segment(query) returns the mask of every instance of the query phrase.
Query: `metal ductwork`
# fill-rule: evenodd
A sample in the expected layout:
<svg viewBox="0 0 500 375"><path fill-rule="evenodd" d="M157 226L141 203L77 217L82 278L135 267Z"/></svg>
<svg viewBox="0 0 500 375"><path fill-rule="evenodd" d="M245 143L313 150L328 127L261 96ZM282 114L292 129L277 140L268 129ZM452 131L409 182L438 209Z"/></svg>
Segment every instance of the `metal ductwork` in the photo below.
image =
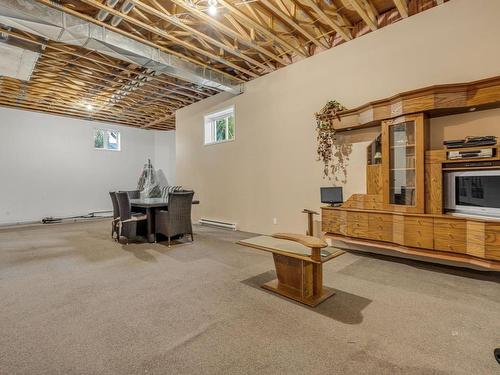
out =
<svg viewBox="0 0 500 375"><path fill-rule="evenodd" d="M40 48L34 48L32 44L22 41L10 38L8 34L0 32L0 56L3 56L0 60L0 76L6 76L25 81L30 79L37 61L40 56L41 50Z"/></svg>
<svg viewBox="0 0 500 375"><path fill-rule="evenodd" d="M24 31L52 40L83 47L92 50L142 66L156 72L156 76L163 73L203 86L238 94L243 93L243 85L235 79L230 78L220 73L179 58L100 26L91 23L53 8L38 3L33 0L0 0L0 24ZM132 8L127 7L129 12ZM124 6L129 2L125 2Z"/></svg>
<svg viewBox="0 0 500 375"><path fill-rule="evenodd" d="M103 9L100 9L96 17L99 21L105 21L109 14L109 12ZM107 6L111 8L114 8L118 2L120 0L107 0L106 3Z"/></svg>
<svg viewBox="0 0 500 375"><path fill-rule="evenodd" d="M135 6L135 4L131 2L126 0L122 5L120 10L123 14L127 15ZM111 20L111 25L115 27L119 25L123 19L123 17L122 16L114 15Z"/></svg>

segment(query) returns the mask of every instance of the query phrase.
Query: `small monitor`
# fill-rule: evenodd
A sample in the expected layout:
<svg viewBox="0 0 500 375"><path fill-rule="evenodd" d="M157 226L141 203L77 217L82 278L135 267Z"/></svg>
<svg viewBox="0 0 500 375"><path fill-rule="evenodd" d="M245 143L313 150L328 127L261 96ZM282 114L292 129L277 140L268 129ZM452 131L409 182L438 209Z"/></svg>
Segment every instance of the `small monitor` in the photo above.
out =
<svg viewBox="0 0 500 375"><path fill-rule="evenodd" d="M322 187L320 188L321 198L321 203L327 203L333 206L334 205L338 204L343 203L343 198L342 187Z"/></svg>

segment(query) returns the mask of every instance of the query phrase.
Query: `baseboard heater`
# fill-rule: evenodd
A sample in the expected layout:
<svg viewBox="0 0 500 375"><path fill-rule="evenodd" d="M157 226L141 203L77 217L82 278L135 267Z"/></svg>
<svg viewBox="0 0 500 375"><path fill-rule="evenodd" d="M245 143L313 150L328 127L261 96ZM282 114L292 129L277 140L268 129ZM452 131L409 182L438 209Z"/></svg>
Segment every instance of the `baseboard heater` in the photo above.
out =
<svg viewBox="0 0 500 375"><path fill-rule="evenodd" d="M233 230L234 232L236 229L236 225L237 224L233 223L226 222L202 218L198 222L202 225L204 225L216 227Z"/></svg>

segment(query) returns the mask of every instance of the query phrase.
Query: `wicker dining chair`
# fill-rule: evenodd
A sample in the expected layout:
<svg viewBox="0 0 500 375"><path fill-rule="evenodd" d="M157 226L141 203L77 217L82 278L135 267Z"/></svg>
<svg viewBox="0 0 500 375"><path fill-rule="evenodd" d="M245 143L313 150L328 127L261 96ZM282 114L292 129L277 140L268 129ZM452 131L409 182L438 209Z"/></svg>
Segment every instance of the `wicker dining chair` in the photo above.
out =
<svg viewBox="0 0 500 375"><path fill-rule="evenodd" d="M140 199L140 190L131 190L129 191L118 191L120 192L124 192L128 194L130 200L131 199Z"/></svg>
<svg viewBox="0 0 500 375"><path fill-rule="evenodd" d="M191 241L194 241L191 218L191 210L194 191L178 191L168 193L168 210L158 210L156 213L156 227L155 233L160 233L167 237L169 248L171 243L171 237L179 235L191 234Z"/></svg>
<svg viewBox="0 0 500 375"><path fill-rule="evenodd" d="M119 227L119 223L120 217L118 201L117 199L116 192L109 192L110 197L112 202L113 210L112 230L111 234L112 238L115 238L115 234L117 235L116 239L118 240Z"/></svg>
<svg viewBox="0 0 500 375"><path fill-rule="evenodd" d="M118 240L123 236L127 238L127 241L136 239L139 233L144 232L143 227L145 227L147 218L146 214L140 213L132 213L131 208L129 194L126 192L117 192L116 195L119 208L119 227Z"/></svg>

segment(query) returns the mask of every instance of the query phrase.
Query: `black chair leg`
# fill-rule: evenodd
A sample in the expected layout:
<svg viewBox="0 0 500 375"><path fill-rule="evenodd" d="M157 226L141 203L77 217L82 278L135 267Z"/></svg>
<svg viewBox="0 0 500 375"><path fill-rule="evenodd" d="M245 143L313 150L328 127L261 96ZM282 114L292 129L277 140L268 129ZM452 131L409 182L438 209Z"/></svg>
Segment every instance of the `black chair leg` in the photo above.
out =
<svg viewBox="0 0 500 375"><path fill-rule="evenodd" d="M191 235L191 241L194 242L194 237L192 232Z"/></svg>

